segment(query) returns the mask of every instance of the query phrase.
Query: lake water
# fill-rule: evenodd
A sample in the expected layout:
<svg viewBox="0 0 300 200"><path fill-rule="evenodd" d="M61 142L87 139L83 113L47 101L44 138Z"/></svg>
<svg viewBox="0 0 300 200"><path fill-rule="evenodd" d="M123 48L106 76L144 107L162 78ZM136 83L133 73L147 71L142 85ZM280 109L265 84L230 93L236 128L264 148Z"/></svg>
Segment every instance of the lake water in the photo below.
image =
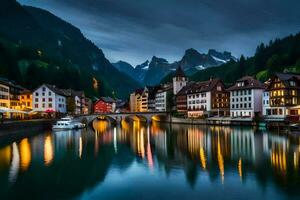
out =
<svg viewBox="0 0 300 200"><path fill-rule="evenodd" d="M148 126L139 122L129 123L123 122L121 127L115 127L104 121L95 123L96 131L90 130L65 131L57 132L41 132L34 136L13 141L0 141L0 199L161 199L281 199L300 199L300 139L282 134L256 130L246 127L191 126L184 125L154 124Z"/></svg>

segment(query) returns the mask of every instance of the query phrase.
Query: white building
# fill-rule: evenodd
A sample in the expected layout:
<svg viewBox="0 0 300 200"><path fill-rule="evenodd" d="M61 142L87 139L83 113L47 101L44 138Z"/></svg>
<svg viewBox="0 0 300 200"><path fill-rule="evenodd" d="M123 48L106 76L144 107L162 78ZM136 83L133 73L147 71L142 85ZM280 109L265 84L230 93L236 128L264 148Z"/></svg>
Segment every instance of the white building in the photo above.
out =
<svg viewBox="0 0 300 200"><path fill-rule="evenodd" d="M196 118L204 115L209 116L216 115L220 115L225 116L228 111L229 102L228 98L229 94L225 89L223 82L219 79L209 79L211 80L200 82L195 83L191 85L187 91L187 103L188 117Z"/></svg>
<svg viewBox="0 0 300 200"><path fill-rule="evenodd" d="M251 76L246 76L242 78L236 81L236 83L227 90L230 91L230 113L231 117L247 117L252 118L257 115L260 115L262 112L262 100L264 89L264 85L253 77Z"/></svg>
<svg viewBox="0 0 300 200"><path fill-rule="evenodd" d="M263 116L270 115L271 115L270 99L269 95L269 91L264 90L266 91L263 92L262 103L263 108L262 110Z"/></svg>
<svg viewBox="0 0 300 200"><path fill-rule="evenodd" d="M173 78L173 94L176 95L181 89L187 85L188 80L181 68L180 66L176 69L175 76Z"/></svg>
<svg viewBox="0 0 300 200"><path fill-rule="evenodd" d="M167 111L171 109L169 104L170 104L169 100L172 100L167 97L172 94L173 90L173 89L172 85L166 85L162 87L164 88L158 90L155 96L155 110L160 111Z"/></svg>
<svg viewBox="0 0 300 200"><path fill-rule="evenodd" d="M46 84L43 84L33 92L32 96L33 106L33 111L38 112L49 112L66 113L67 111L67 99L65 95L61 90L54 86Z"/></svg>

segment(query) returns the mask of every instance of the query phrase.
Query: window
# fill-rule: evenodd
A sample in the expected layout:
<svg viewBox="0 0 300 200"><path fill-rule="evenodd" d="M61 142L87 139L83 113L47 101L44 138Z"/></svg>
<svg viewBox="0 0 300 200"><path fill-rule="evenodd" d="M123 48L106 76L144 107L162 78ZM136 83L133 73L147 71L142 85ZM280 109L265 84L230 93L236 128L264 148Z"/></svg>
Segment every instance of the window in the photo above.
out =
<svg viewBox="0 0 300 200"><path fill-rule="evenodd" d="M42 102L45 102L45 98L42 98Z"/></svg>
<svg viewBox="0 0 300 200"><path fill-rule="evenodd" d="M251 103L248 104L249 108L251 108Z"/></svg>
<svg viewBox="0 0 300 200"><path fill-rule="evenodd" d="M49 98L48 101L51 102L52 102L52 98Z"/></svg>
<svg viewBox="0 0 300 200"><path fill-rule="evenodd" d="M42 96L45 96L45 93L43 91Z"/></svg>
<svg viewBox="0 0 300 200"><path fill-rule="evenodd" d="M49 103L48 107L51 108L52 108L52 103Z"/></svg>
<svg viewBox="0 0 300 200"><path fill-rule="evenodd" d="M27 102L27 107L30 107L30 102Z"/></svg>
<svg viewBox="0 0 300 200"><path fill-rule="evenodd" d="M53 94L49 91L48 95L51 96Z"/></svg>
<svg viewBox="0 0 300 200"><path fill-rule="evenodd" d="M248 97L248 100L251 101L251 97Z"/></svg>
<svg viewBox="0 0 300 200"><path fill-rule="evenodd" d="M290 81L290 86L296 86L296 85L295 81Z"/></svg>
<svg viewBox="0 0 300 200"><path fill-rule="evenodd" d="M45 108L45 104L43 102L42 107L43 108Z"/></svg>
<svg viewBox="0 0 300 200"><path fill-rule="evenodd" d="M37 96L39 96L39 93L37 92L34 94Z"/></svg>
<svg viewBox="0 0 300 200"><path fill-rule="evenodd" d="M42 89L43 93L46 89L44 86Z"/></svg>
<svg viewBox="0 0 300 200"><path fill-rule="evenodd" d="M35 98L35 101L38 102L40 100L37 98Z"/></svg>
<svg viewBox="0 0 300 200"><path fill-rule="evenodd" d="M38 108L38 104L35 104L35 108Z"/></svg>
<svg viewBox="0 0 300 200"><path fill-rule="evenodd" d="M251 95L252 91L251 93L251 90L248 90L248 94Z"/></svg>
<svg viewBox="0 0 300 200"><path fill-rule="evenodd" d="M245 108L247 108L247 104L245 102L244 107Z"/></svg>

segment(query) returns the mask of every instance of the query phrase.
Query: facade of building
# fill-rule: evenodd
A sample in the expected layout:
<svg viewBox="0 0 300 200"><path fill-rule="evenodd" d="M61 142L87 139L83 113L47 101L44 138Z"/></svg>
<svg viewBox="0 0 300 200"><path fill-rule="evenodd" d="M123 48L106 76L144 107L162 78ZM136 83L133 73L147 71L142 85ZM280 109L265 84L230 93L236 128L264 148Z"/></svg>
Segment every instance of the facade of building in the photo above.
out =
<svg viewBox="0 0 300 200"><path fill-rule="evenodd" d="M23 115L18 111L21 111L22 110L20 102L20 96L21 92L24 88L20 87L22 86L17 85L13 82L6 79L2 79L1 77L0 82L0 109L3 110L5 110L1 113L3 114L4 118L21 118ZM6 110L10 110L10 112L4 112Z"/></svg>
<svg viewBox="0 0 300 200"><path fill-rule="evenodd" d="M265 88L265 86L260 82L253 77L251 76L246 76L236 81L236 83L227 90L230 91L230 113L231 117L247 117L252 118L261 114L262 112L262 102L263 92Z"/></svg>
<svg viewBox="0 0 300 200"><path fill-rule="evenodd" d="M173 94L176 95L177 95L177 94L181 89L187 85L188 79L182 70L183 69L179 66L176 70L175 74L173 78Z"/></svg>
<svg viewBox="0 0 300 200"><path fill-rule="evenodd" d="M225 116L229 114L229 94L226 90L224 85L222 81L218 79L211 79L208 81L198 82L191 85L187 91L187 103L188 117L196 118L203 116Z"/></svg>
<svg viewBox="0 0 300 200"><path fill-rule="evenodd" d="M84 114L85 99L85 95L83 91L77 91L70 89L65 89L61 91L65 94L65 95L67 98L67 112L73 114L77 115L82 114Z"/></svg>
<svg viewBox="0 0 300 200"><path fill-rule="evenodd" d="M10 98L9 89L9 85L6 84L2 82L0 82L0 107L6 108L10 108L10 103L9 96Z"/></svg>
<svg viewBox="0 0 300 200"><path fill-rule="evenodd" d="M160 86L149 87L147 86L149 94L148 92L148 111L155 111L155 97L157 92L160 88Z"/></svg>
<svg viewBox="0 0 300 200"><path fill-rule="evenodd" d="M115 100L110 97L101 97L95 102L94 107L94 113L110 113L115 111L116 105Z"/></svg>
<svg viewBox="0 0 300 200"><path fill-rule="evenodd" d="M190 91L190 85L187 85L183 87L176 95L176 109L178 113L183 115L186 116L187 116L187 93L189 89Z"/></svg>
<svg viewBox="0 0 300 200"><path fill-rule="evenodd" d="M170 106L172 99L171 97L173 93L173 85L171 84L164 84L161 89L158 90L155 96L155 110L158 111L170 111L171 109L171 104Z"/></svg>
<svg viewBox="0 0 300 200"><path fill-rule="evenodd" d="M295 118L290 120L299 120L300 110L300 74L284 73L277 73L271 78L269 86L266 90L269 94L269 104L270 108L264 113L266 117L271 118L280 118L284 119L288 117Z"/></svg>
<svg viewBox="0 0 300 200"><path fill-rule="evenodd" d="M32 110L32 92L30 90L24 89L26 90L21 91L20 98L20 106L22 110Z"/></svg>
<svg viewBox="0 0 300 200"><path fill-rule="evenodd" d="M67 98L64 93L60 89L55 86L50 85L46 84L44 84L39 87L33 91L32 96L32 101L33 111L37 112L46 113L54 113L52 112L59 113L67 113Z"/></svg>
<svg viewBox="0 0 300 200"><path fill-rule="evenodd" d="M147 112L148 110L148 105L149 91L147 87L143 88L141 88L134 91L136 92L131 93L130 98L130 111L133 112Z"/></svg>
<svg viewBox="0 0 300 200"><path fill-rule="evenodd" d="M262 102L262 107L263 105L262 112L263 116L270 116L271 114L271 110L269 98L269 91L265 90L263 93Z"/></svg>

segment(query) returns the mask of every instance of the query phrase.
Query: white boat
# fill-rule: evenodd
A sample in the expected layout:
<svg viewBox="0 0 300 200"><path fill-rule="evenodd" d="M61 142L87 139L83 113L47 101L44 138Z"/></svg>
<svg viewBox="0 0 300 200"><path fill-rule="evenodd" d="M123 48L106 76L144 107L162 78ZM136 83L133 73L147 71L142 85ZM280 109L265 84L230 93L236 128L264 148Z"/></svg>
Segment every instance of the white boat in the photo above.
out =
<svg viewBox="0 0 300 200"><path fill-rule="evenodd" d="M78 122L74 121L72 117L66 117L64 118L63 118L56 122L57 123L53 125L52 129L54 130L58 130L75 129L80 129L85 128L85 124Z"/></svg>

